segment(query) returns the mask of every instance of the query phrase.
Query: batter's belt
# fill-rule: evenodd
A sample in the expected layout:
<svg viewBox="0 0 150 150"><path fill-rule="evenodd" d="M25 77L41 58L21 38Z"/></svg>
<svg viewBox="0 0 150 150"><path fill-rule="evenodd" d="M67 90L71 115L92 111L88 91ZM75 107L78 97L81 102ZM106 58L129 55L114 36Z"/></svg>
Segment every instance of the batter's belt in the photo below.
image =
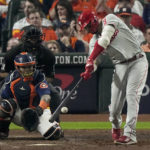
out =
<svg viewBox="0 0 150 150"><path fill-rule="evenodd" d="M121 62L120 63L120 64L133 62L134 61L138 59L143 57L144 55L140 53L141 54L138 54L129 59L125 60Z"/></svg>

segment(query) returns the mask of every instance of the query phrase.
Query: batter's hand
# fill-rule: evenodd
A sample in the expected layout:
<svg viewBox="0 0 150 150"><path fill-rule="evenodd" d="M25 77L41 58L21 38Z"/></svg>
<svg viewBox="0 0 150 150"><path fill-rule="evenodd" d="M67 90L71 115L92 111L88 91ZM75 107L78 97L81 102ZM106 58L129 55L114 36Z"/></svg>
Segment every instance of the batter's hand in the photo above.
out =
<svg viewBox="0 0 150 150"><path fill-rule="evenodd" d="M92 73L94 69L94 64L92 59L88 59L85 67L85 72L81 73L80 75L84 80L88 80L91 76Z"/></svg>

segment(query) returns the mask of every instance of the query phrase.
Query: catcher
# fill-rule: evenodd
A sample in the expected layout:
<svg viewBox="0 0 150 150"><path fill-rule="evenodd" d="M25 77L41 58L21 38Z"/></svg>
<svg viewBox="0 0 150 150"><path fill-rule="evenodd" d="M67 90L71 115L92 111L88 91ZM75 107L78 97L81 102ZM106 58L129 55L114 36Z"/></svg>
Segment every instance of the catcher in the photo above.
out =
<svg viewBox="0 0 150 150"><path fill-rule="evenodd" d="M21 126L25 129L30 132L33 131L38 131L44 138L45 139L59 139L61 131L59 124L55 121L53 123L49 122L51 115L50 109L48 108L50 101L51 97L50 96L50 89L46 80L44 74L37 70L35 68L36 63L31 54L30 54L26 52L21 53L15 57L14 64L16 69L5 79L5 86L2 87L2 90L0 102L0 138L4 138L8 137L9 133L9 126L11 122L15 123L17 125Z"/></svg>

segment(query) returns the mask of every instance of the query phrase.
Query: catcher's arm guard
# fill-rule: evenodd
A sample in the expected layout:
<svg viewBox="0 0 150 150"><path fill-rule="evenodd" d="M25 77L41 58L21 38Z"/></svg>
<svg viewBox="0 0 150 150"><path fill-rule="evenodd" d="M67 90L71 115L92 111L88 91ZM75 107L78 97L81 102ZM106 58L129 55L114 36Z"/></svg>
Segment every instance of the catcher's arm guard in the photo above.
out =
<svg viewBox="0 0 150 150"><path fill-rule="evenodd" d="M21 117L22 126L23 126L25 130L30 131L28 132L35 131L36 130L39 123L39 117L37 113L34 109L29 108L25 108L22 112Z"/></svg>

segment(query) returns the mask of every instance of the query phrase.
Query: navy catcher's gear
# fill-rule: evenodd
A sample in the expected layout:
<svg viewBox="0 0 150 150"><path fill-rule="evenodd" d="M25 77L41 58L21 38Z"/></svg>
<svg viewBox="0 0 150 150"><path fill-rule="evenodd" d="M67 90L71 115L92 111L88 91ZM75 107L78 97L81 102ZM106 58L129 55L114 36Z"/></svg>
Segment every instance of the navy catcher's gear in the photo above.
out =
<svg viewBox="0 0 150 150"><path fill-rule="evenodd" d="M32 76L35 70L35 65L36 63L32 55L26 52L23 52L21 53L15 57L14 62L15 65L18 70L23 77L29 78L29 79L26 80L28 80L31 78L29 77L33 77Z"/></svg>
<svg viewBox="0 0 150 150"><path fill-rule="evenodd" d="M27 108L23 110L21 116L21 121L23 126L25 130L30 131L28 132L35 131L36 130L39 122L38 114L37 113L34 109L28 108Z"/></svg>
<svg viewBox="0 0 150 150"><path fill-rule="evenodd" d="M10 117L11 118L14 114L16 110L17 106L17 105L14 99L7 99L9 100L5 99L1 99L3 100L0 100L0 117L5 118Z"/></svg>
<svg viewBox="0 0 150 150"><path fill-rule="evenodd" d="M5 120L0 120L0 139L7 138L9 134L9 124L10 126L11 121Z"/></svg>
<svg viewBox="0 0 150 150"><path fill-rule="evenodd" d="M15 66L26 66L35 65L36 62L35 61L32 55L26 52L23 52L19 54L15 57L14 62Z"/></svg>
<svg viewBox="0 0 150 150"><path fill-rule="evenodd" d="M27 82L23 82L22 80L20 81L14 85L13 90L14 88L14 94L17 100L18 104L21 109L27 108L29 105L30 101L31 89L28 83Z"/></svg>

